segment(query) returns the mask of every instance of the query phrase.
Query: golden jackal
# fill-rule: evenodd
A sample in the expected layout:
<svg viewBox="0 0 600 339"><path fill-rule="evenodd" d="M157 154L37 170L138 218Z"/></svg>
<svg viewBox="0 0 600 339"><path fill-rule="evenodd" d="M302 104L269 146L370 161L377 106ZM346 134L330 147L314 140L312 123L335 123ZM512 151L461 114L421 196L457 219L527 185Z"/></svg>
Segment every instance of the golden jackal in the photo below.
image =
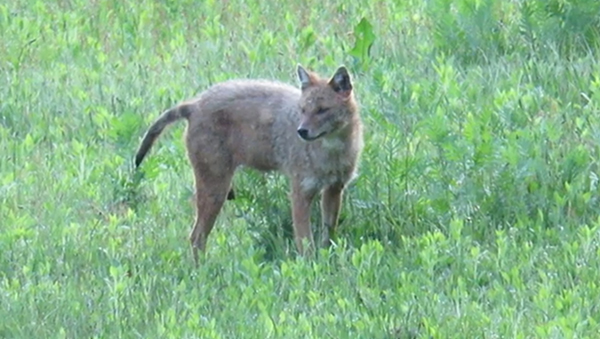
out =
<svg viewBox="0 0 600 339"><path fill-rule="evenodd" d="M145 135L135 158L136 169L156 139L167 125L183 118L189 120L185 139L187 152L195 177L197 215L190 238L194 260L198 264L198 250L204 253L208 236L225 199L233 199L232 178L236 169L242 165L262 171L279 170L290 178L293 225L296 245L301 254L306 252L304 240L312 247L314 242L310 226L310 206L314 197L322 191L321 208L323 224L323 245L328 246L337 223L344 187L355 175L358 160L363 146L362 125L349 73L344 66L339 67L329 80L298 65L297 72L301 85L301 89L282 83L263 80L231 80L214 85L194 99L182 103L166 111L154 122Z"/></svg>

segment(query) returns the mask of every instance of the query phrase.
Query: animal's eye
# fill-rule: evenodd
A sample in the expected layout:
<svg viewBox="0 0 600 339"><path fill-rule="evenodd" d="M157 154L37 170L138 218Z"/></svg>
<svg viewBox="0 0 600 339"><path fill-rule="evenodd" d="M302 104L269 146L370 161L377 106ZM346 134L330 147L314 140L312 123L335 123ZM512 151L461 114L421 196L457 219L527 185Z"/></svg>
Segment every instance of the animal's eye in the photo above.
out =
<svg viewBox="0 0 600 339"><path fill-rule="evenodd" d="M320 108L317 112L316 114L319 115L324 113L328 111L330 109L328 108Z"/></svg>

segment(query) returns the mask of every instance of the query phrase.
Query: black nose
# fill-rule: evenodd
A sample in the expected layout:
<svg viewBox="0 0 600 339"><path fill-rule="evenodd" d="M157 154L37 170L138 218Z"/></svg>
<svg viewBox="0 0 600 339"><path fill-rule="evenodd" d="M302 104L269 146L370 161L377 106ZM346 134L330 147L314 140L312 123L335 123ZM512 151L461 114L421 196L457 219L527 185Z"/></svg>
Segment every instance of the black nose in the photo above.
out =
<svg viewBox="0 0 600 339"><path fill-rule="evenodd" d="M297 131L298 135L303 139L307 139L308 137L308 130L304 128L299 128Z"/></svg>

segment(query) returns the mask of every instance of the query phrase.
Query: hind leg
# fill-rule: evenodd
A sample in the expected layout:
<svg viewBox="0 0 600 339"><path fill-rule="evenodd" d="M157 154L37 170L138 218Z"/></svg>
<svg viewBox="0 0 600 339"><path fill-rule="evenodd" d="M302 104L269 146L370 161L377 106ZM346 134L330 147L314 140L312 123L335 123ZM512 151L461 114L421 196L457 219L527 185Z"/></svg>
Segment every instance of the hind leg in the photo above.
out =
<svg viewBox="0 0 600 339"><path fill-rule="evenodd" d="M228 195L233 174L232 172L227 173L223 172L218 175L210 173L202 173L198 170L195 170L196 184L196 218L193 229L190 234L190 241L195 264L198 265L198 252L205 253L207 239L213 227L217 217Z"/></svg>

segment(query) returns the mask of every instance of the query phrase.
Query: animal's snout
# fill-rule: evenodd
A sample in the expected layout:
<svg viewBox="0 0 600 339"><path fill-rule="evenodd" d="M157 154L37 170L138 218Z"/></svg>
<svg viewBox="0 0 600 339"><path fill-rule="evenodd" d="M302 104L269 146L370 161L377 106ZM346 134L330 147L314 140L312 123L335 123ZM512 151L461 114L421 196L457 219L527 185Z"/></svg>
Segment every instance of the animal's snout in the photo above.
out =
<svg viewBox="0 0 600 339"><path fill-rule="evenodd" d="M307 140L309 135L309 131L305 128L299 128L297 131L298 134L302 139Z"/></svg>

